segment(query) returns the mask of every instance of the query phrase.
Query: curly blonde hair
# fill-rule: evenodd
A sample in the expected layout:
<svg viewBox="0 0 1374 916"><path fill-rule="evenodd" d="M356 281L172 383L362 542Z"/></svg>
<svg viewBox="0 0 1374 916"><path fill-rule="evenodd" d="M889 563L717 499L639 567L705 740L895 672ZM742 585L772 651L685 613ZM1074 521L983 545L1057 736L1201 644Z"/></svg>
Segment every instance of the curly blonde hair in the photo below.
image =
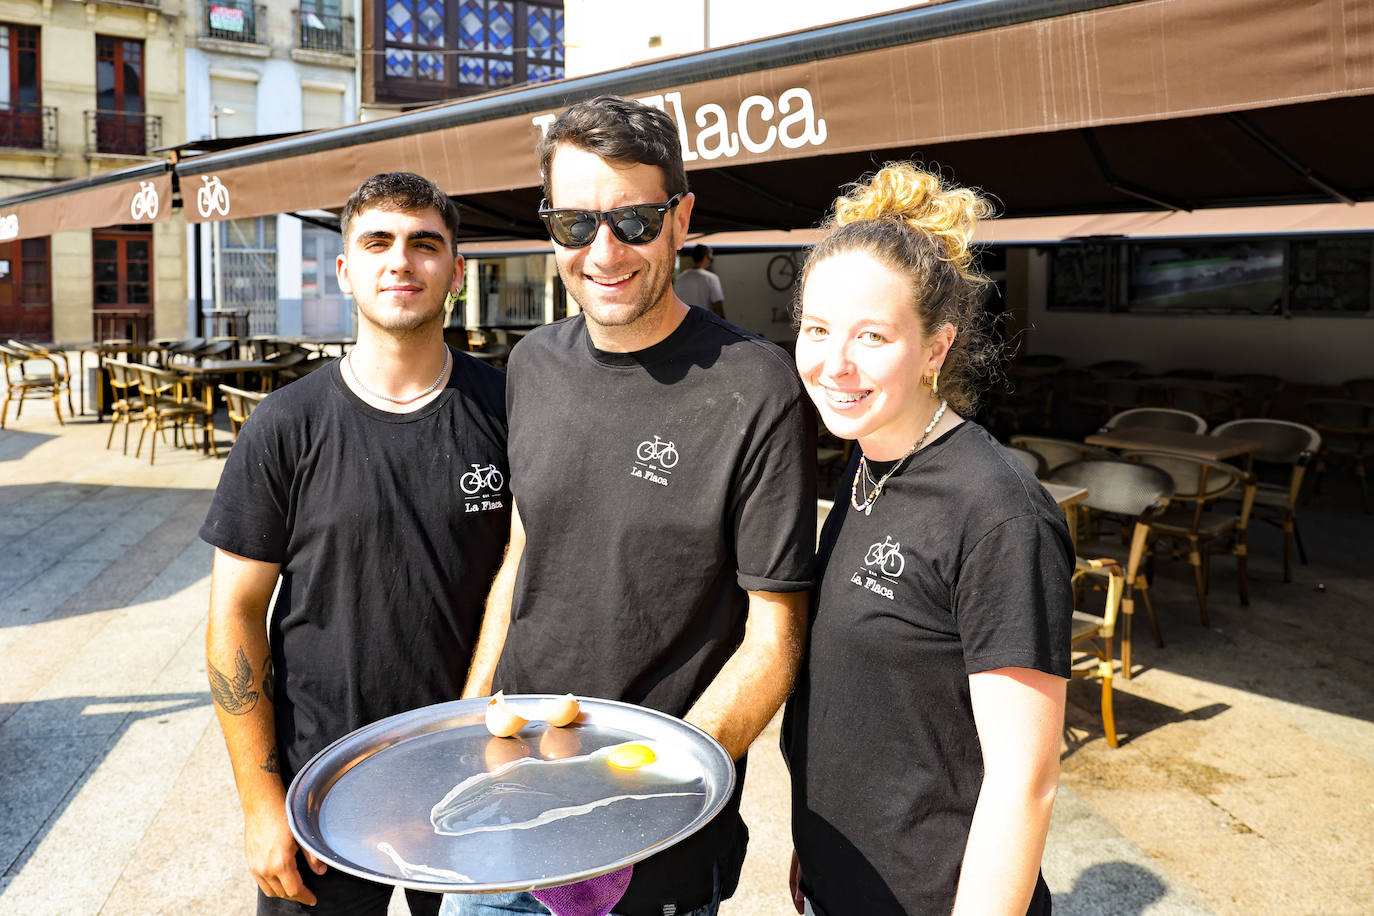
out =
<svg viewBox="0 0 1374 916"><path fill-rule="evenodd" d="M822 228L829 231L809 255L798 285L797 312L810 268L831 256L855 251L867 254L908 280L913 308L921 319L923 335L932 336L946 323L955 329L955 339L940 370L939 392L960 415L970 416L976 411L980 384L997 373L1001 360L1000 347L988 332L988 320L981 308L982 296L990 281L978 271L972 240L977 221L995 216L994 204L972 189L955 186L909 162L889 162L880 170L851 185L837 198Z"/></svg>

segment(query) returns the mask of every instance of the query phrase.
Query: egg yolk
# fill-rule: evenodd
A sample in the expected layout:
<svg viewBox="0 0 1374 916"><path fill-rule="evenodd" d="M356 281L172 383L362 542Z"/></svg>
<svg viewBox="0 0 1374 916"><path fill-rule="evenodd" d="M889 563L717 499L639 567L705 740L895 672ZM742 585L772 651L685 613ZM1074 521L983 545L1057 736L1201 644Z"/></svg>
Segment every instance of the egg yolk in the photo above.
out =
<svg viewBox="0 0 1374 916"><path fill-rule="evenodd" d="M623 769L634 769L652 763L656 760L656 755L649 747L638 744L627 744L617 748L608 755L608 762L613 766Z"/></svg>

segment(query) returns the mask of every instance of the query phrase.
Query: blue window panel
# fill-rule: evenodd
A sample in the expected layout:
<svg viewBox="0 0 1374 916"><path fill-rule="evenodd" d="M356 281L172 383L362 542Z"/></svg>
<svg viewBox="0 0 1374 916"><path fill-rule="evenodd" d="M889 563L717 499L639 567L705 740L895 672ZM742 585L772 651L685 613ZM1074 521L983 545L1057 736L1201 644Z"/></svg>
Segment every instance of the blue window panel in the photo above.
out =
<svg viewBox="0 0 1374 916"><path fill-rule="evenodd" d="M493 51L508 53L512 52L515 27L513 4L506 2L491 2L488 13L489 41L489 49Z"/></svg>
<svg viewBox="0 0 1374 916"><path fill-rule="evenodd" d="M459 24L459 44L463 50L486 50L486 21L484 4L479 0L465 0L460 7Z"/></svg>
<svg viewBox="0 0 1374 916"><path fill-rule="evenodd" d="M475 57L458 56L458 75L459 83L465 85L486 85L486 63L484 59Z"/></svg>
<svg viewBox="0 0 1374 916"><path fill-rule="evenodd" d="M399 77L412 78L415 74L415 62L413 52L394 49L388 49L386 53L386 64L385 71L387 77Z"/></svg>
<svg viewBox="0 0 1374 916"><path fill-rule="evenodd" d="M413 29L413 23L412 10L413 0L391 0L387 6L385 21L385 37L387 42L406 42L410 40Z"/></svg>
<svg viewBox="0 0 1374 916"><path fill-rule="evenodd" d="M553 24L554 40L553 56L560 61L564 58L564 11L560 8L554 11L554 20ZM558 78L562 78L561 68Z"/></svg>
<svg viewBox="0 0 1374 916"><path fill-rule="evenodd" d="M417 77L422 80L443 81L444 77L444 58L442 54L420 53L417 57Z"/></svg>
<svg viewBox="0 0 1374 916"><path fill-rule="evenodd" d="M552 50L553 36L548 10L540 7L530 7L528 14L527 47L530 58L548 59Z"/></svg>
<svg viewBox="0 0 1374 916"><path fill-rule="evenodd" d="M553 79L553 68L546 64L530 64L527 69L527 76L530 83L540 83L549 81Z"/></svg>
<svg viewBox="0 0 1374 916"><path fill-rule="evenodd" d="M417 4L417 17L418 25L416 39L417 43L432 47L444 47L444 0L420 0Z"/></svg>
<svg viewBox="0 0 1374 916"><path fill-rule="evenodd" d="M512 84L514 80L514 65L509 59L499 58L488 61L489 86L503 86Z"/></svg>

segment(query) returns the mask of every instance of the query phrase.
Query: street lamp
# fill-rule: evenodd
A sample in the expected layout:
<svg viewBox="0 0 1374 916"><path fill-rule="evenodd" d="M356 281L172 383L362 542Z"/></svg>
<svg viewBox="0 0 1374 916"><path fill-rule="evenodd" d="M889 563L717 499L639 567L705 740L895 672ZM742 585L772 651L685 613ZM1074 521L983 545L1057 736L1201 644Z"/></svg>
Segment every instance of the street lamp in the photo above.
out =
<svg viewBox="0 0 1374 916"><path fill-rule="evenodd" d="M214 307L218 309L224 307L223 294L223 284L220 239L222 228L216 223L212 228L211 242L212 254ZM210 137L212 141L218 139L218 120L220 116L232 116L236 112L232 108L216 105L211 108L211 126Z"/></svg>

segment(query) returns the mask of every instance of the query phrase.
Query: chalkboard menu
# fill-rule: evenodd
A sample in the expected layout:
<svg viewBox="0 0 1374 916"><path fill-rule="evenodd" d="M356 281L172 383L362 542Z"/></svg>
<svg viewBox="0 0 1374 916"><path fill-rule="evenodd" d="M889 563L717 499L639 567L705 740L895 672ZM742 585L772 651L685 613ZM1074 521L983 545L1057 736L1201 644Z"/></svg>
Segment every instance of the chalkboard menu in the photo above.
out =
<svg viewBox="0 0 1374 916"><path fill-rule="evenodd" d="M1371 308L1371 285L1374 281L1372 266L1374 250L1374 238L1324 238L1293 240L1290 250L1288 293L1288 309L1291 314L1330 313L1368 313Z"/></svg>
<svg viewBox="0 0 1374 916"><path fill-rule="evenodd" d="M1052 310L1104 311L1110 310L1114 297L1114 266L1118 249L1102 242L1057 247L1051 250L1050 275L1050 287L1047 307Z"/></svg>

